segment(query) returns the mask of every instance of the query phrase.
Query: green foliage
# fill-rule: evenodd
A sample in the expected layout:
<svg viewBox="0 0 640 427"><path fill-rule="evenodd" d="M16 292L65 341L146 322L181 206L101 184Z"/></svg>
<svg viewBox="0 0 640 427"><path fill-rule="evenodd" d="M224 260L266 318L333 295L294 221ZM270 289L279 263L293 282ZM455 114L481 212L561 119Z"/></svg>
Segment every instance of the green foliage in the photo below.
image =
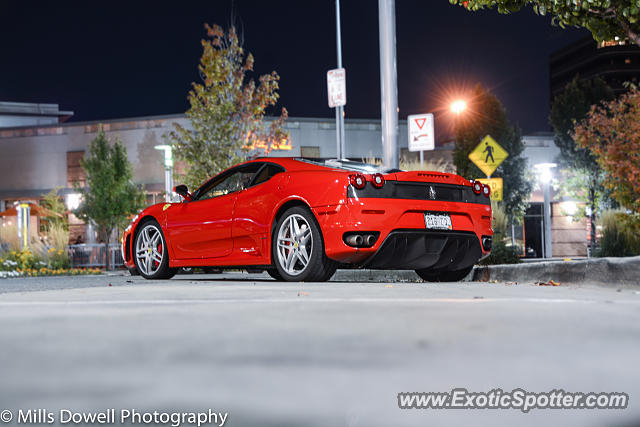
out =
<svg viewBox="0 0 640 427"><path fill-rule="evenodd" d="M19 270L24 270L45 267L47 264L30 250L27 249L22 251L9 251L2 263L2 265L7 269L4 271Z"/></svg>
<svg viewBox="0 0 640 427"><path fill-rule="evenodd" d="M57 186L44 196L40 204L45 208L55 214L45 217L48 224L48 228L55 226L61 226L68 230L68 225L67 210L62 197L58 195L58 191L63 187Z"/></svg>
<svg viewBox="0 0 640 427"><path fill-rule="evenodd" d="M132 167L127 157L126 149L117 137L115 143L111 146L104 132L100 129L97 136L90 143L88 156L84 158L81 164L86 173L87 183L87 188L76 187L76 191L82 194L82 203L75 213L81 220L94 222L101 237L107 246L113 230L124 225L128 222L128 216L137 212L145 205L145 196L143 190L133 183L133 172ZM108 269L108 258L106 261Z"/></svg>
<svg viewBox="0 0 640 427"><path fill-rule="evenodd" d="M495 95L484 89L481 85L476 85L467 109L455 122L456 138L453 154L453 160L458 173L468 179L483 178L484 174L469 160L468 155L480 142L486 135L490 135L510 154L494 173L492 177L502 177L504 182L503 197L504 207L509 217L519 221L524 215L532 188L532 182L527 176L526 160L521 156L524 148L519 129L508 122L505 109Z"/></svg>
<svg viewBox="0 0 640 427"><path fill-rule="evenodd" d="M70 259L68 254L66 250L61 249L57 249L53 247L48 250L46 255L47 259L47 263L48 267L55 270L60 269L68 269L70 266Z"/></svg>
<svg viewBox="0 0 640 427"><path fill-rule="evenodd" d="M492 202L492 227L494 231L492 250L490 256L480 262L481 265L508 264L520 263L520 258L518 248L508 245L510 239L507 234L509 224L509 220L501 203Z"/></svg>
<svg viewBox="0 0 640 427"><path fill-rule="evenodd" d="M190 107L186 114L190 122L190 129L175 123L175 130L168 135L168 140L173 145L176 158L184 161L187 167L183 182L191 188L196 188L210 177L254 154L269 152L273 146L287 139L289 135L282 129L288 112L283 108L280 116L267 127L263 122L267 108L275 105L278 99L279 77L276 72L260 76L257 83L252 79L247 79L247 74L253 71L254 58L251 54L246 55L233 25L226 33L220 26L207 27L208 39L202 40L203 52L198 69L203 82L193 84L188 96Z"/></svg>
<svg viewBox="0 0 640 427"><path fill-rule="evenodd" d="M578 27L583 27L589 30L597 41L610 40L617 36L621 38L628 38L640 46L640 2L627 0L449 0L453 4L460 4L472 11L476 11L486 8L497 8L499 12L505 14L515 12L526 6L531 6L536 14L543 15L551 15L553 23L563 28L571 26Z"/></svg>
<svg viewBox="0 0 640 427"><path fill-rule="evenodd" d="M593 155L589 149L578 146L573 139L575 125L583 121L593 105L599 104L603 101L611 101L614 97L614 93L604 80L597 78L590 80L581 79L577 75L571 82L566 85L562 93L554 98L551 109L550 121L555 133L555 143L561 151L561 162L563 166L591 171L599 171L600 169Z"/></svg>
<svg viewBox="0 0 640 427"><path fill-rule="evenodd" d="M597 256L606 257L610 257L631 256L640 255L640 214L630 214L620 211L609 210L603 213L601 219L603 229L602 236L600 240L600 247Z"/></svg>
<svg viewBox="0 0 640 427"><path fill-rule="evenodd" d="M589 208L591 221L591 238L594 242L596 238L595 222L603 204L608 206L610 197L604 185L606 177L590 149L581 147L573 139L576 125L580 124L587 116L592 106L614 98L613 92L603 79L597 78L590 80L581 79L577 75L553 101L550 116L550 121L555 133L555 144L560 148L561 154L558 162L564 167L563 174L563 179L559 181L559 196L567 196L578 202L583 202L584 206L574 218L578 219L587 214L585 208Z"/></svg>
<svg viewBox="0 0 640 427"><path fill-rule="evenodd" d="M607 178L604 183L606 187L612 191L612 195L621 205L640 213L640 90L633 86L629 91L612 101L606 102L601 105L594 105L585 120L576 126L575 133L575 140L580 146L589 148L594 154L600 166L607 173Z"/></svg>

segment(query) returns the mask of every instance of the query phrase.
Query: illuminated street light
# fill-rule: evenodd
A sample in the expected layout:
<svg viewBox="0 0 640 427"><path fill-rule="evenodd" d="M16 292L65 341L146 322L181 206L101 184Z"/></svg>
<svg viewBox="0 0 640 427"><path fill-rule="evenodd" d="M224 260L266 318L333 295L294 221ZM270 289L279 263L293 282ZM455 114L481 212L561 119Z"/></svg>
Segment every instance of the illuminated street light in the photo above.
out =
<svg viewBox="0 0 640 427"><path fill-rule="evenodd" d="M451 111L457 115L461 114L462 112L466 110L467 106L467 105L466 101L462 100L457 100L453 102L452 102L450 107Z"/></svg>
<svg viewBox="0 0 640 427"><path fill-rule="evenodd" d="M557 166L555 163L539 163L534 166L538 172L540 180L542 184L544 197L544 235L543 258L552 258L552 243L550 215L551 215L550 202L550 184L552 177L551 169Z"/></svg>

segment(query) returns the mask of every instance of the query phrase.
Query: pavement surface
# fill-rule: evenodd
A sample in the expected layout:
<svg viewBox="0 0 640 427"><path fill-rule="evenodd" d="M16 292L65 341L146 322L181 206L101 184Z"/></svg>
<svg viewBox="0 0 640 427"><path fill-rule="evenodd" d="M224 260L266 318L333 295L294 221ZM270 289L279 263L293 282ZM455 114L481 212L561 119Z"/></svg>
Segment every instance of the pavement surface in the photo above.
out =
<svg viewBox="0 0 640 427"><path fill-rule="evenodd" d="M230 414L224 426L537 426L541 425L630 427L640 425L640 291L629 288L576 286L542 287L527 283L442 283L380 282L278 283L263 275L238 274L177 276L169 281L150 281L128 276L0 279L0 410L30 409L89 411L130 408L142 411L212 410ZM630 394L629 408L622 410L533 410L526 414L513 410L400 410L397 403L397 392L444 392L461 387L476 391L524 389L537 392L561 389L574 392L617 391Z"/></svg>

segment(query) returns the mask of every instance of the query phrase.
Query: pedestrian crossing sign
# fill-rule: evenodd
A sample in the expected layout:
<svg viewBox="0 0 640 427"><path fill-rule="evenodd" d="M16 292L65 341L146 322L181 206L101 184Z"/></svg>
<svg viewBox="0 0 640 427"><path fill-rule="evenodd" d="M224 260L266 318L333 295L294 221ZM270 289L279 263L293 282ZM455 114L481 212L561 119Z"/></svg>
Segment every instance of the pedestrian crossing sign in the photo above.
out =
<svg viewBox="0 0 640 427"><path fill-rule="evenodd" d="M469 155L469 159L484 173L489 177L508 156L507 151L502 147L489 135L486 135Z"/></svg>

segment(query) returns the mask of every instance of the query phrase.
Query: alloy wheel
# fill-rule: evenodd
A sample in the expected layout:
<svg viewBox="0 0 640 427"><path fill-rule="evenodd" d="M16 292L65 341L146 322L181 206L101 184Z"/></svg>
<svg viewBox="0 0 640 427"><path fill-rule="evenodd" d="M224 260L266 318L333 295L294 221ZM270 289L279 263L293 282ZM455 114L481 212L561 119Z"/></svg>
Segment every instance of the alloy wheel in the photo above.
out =
<svg viewBox="0 0 640 427"><path fill-rule="evenodd" d="M278 232L277 243L277 254L280 267L288 274L292 276L300 275L307 267L310 261L313 251L313 238L310 225L302 215L296 214L292 214L283 221Z"/></svg>
<svg viewBox="0 0 640 427"><path fill-rule="evenodd" d="M141 272L148 276L154 275L160 269L164 255L164 248L162 235L159 229L154 224L148 224L140 231L136 243L136 253L137 265Z"/></svg>

